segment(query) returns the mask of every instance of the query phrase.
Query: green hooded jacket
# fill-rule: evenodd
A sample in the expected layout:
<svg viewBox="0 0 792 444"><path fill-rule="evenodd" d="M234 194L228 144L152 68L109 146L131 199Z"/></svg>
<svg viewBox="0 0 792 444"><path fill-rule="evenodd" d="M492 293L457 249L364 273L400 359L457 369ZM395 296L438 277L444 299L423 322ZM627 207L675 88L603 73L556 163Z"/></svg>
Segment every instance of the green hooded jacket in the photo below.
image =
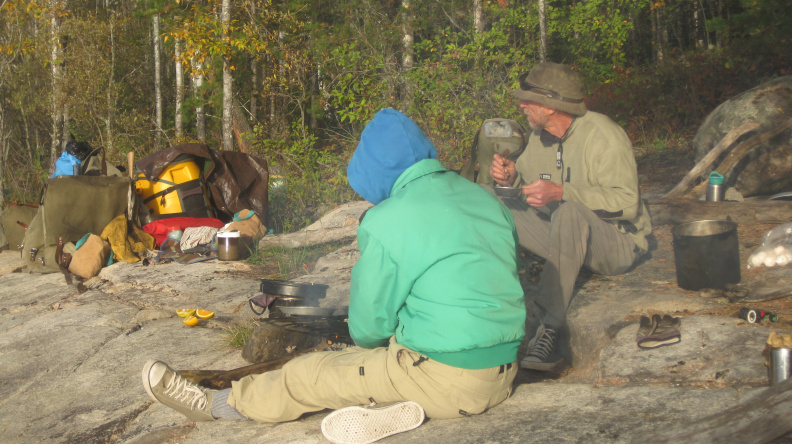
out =
<svg viewBox="0 0 792 444"><path fill-rule="evenodd" d="M438 160L420 154L417 160L398 175L384 198L367 212L358 230L358 240L361 257L353 269L349 313L349 331L357 345L367 348L385 346L391 336L396 335L397 342L434 360L452 366L470 369L488 368L516 361L518 347L523 339L526 312L523 291L518 279L517 237L511 213L483 188L445 169ZM390 176L379 171L382 156L372 156L370 150L383 150L385 156L401 157L397 151L424 152L410 147L409 138L401 136L405 122L397 119L395 127L386 125L385 130L363 135L348 172L350 183L362 196L370 195L367 184ZM388 160L387 165L398 164Z"/></svg>

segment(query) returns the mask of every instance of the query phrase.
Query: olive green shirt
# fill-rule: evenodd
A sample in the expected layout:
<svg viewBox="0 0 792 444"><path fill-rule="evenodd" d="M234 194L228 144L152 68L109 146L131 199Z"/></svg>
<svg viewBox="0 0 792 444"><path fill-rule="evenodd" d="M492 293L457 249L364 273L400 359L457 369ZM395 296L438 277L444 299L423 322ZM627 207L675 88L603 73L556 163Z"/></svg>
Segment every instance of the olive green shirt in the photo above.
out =
<svg viewBox="0 0 792 444"><path fill-rule="evenodd" d="M616 224L621 232L630 234L637 246L645 251L649 249L646 238L651 232L651 223L649 215L640 197L636 164L631 143L625 131L608 117L589 110L585 115L576 117L560 142L548 133L541 137L543 130L532 132L525 150L516 162L517 177L514 186L530 184L538 180L548 180L563 185L563 201L574 201L582 203L602 218Z"/></svg>

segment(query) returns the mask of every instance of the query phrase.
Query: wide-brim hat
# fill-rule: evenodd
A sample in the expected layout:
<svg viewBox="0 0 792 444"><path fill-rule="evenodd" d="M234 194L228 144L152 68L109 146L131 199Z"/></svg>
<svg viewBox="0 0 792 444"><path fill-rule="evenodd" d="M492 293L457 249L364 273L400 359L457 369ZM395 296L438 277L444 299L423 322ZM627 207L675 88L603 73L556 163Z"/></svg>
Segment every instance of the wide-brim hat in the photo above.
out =
<svg viewBox="0 0 792 444"><path fill-rule="evenodd" d="M581 80L577 73L566 65L549 62L545 62L534 66L529 72L520 76L520 88L513 91L512 95L518 99L535 102L573 115L580 116L584 115L587 110L583 97Z"/></svg>

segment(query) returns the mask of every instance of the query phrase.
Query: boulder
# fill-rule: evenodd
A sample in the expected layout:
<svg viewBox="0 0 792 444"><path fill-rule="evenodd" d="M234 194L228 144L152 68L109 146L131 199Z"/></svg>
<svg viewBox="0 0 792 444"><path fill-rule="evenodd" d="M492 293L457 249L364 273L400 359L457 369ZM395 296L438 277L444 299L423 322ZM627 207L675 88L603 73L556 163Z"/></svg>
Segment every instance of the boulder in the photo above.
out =
<svg viewBox="0 0 792 444"><path fill-rule="evenodd" d="M785 76L764 83L752 89L742 93L718 106L705 120L694 137L693 143L696 151L696 163L705 156L730 130L750 121L757 121L760 125L754 133L746 135L743 139L770 131L792 118L792 76ZM792 190L792 129L786 129L780 133L758 144L729 172L720 172L726 176L726 185L733 187L744 196L769 195ZM716 166L729 154L728 149L714 165ZM710 173L707 169L705 176Z"/></svg>
<svg viewBox="0 0 792 444"><path fill-rule="evenodd" d="M249 337L242 351L242 358L253 364L262 363L279 359L315 346L323 342L323 338L309 331L302 331L286 321L282 322L272 321L262 323L255 328Z"/></svg>

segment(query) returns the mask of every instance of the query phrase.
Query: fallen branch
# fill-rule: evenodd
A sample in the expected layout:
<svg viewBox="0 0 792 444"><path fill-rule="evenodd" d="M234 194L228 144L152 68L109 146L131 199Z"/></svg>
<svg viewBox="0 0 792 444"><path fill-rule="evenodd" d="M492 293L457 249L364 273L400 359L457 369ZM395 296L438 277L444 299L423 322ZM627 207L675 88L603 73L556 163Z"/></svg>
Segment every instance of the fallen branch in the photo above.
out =
<svg viewBox="0 0 792 444"><path fill-rule="evenodd" d="M755 135L741 143L730 152L719 166L715 170L720 172L724 177L728 177L733 169L739 162L743 158L757 146L774 137L792 126L792 118L788 120L768 131ZM703 195L707 186L707 182L703 182L694 187L688 195L695 197L699 197Z"/></svg>
<svg viewBox="0 0 792 444"><path fill-rule="evenodd" d="M683 195L692 184L696 180L715 162L720 155L724 152L738 139L745 134L759 127L759 122L751 121L733 129L711 150L702 158L674 188L663 196L667 198Z"/></svg>
<svg viewBox="0 0 792 444"><path fill-rule="evenodd" d="M294 358L310 353L324 351L328 350L328 346L323 345L298 352L291 355L263 363L255 364L231 370L179 370L178 372L187 379L204 387L217 390L230 388L233 381L237 381L249 375L260 374L279 369Z"/></svg>

